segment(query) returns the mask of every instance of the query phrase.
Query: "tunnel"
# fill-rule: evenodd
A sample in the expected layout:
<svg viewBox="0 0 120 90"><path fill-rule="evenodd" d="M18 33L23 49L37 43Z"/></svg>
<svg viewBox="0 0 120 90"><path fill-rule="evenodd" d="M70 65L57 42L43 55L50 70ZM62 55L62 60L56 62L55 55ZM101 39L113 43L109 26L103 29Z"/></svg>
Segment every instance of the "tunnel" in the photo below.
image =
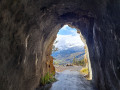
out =
<svg viewBox="0 0 120 90"><path fill-rule="evenodd" d="M89 55L91 64L92 72L92 83L100 90L120 90L120 28L120 0L8 0L0 0L0 58L0 90L33 90L38 86L40 82L40 78L48 72L55 72L54 67L52 63L53 58L50 56L52 51L52 46L58 32L60 28L62 28L66 24L71 25L69 26L76 28L80 32L84 39L88 47Z"/></svg>

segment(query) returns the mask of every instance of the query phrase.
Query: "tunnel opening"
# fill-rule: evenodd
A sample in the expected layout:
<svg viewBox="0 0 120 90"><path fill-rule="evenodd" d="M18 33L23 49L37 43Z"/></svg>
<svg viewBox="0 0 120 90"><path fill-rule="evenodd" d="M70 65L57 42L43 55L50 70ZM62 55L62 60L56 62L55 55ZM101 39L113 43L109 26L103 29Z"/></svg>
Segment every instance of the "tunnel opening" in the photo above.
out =
<svg viewBox="0 0 120 90"><path fill-rule="evenodd" d="M51 56L50 58L53 42L59 29L65 24L68 23L80 30L86 42L88 47L90 60L93 73L93 77L92 81L99 90L120 90L120 35L119 31L120 25L120 0L75 0L30 0L32 1L26 0L27 1L21 0L10 0L9 2L6 0L1 0L0 7L1 12L0 15L0 45L0 62L1 60L0 67L0 90L34 90L38 86L41 79L46 73L51 72L51 68L54 72L54 67L49 63L53 63Z"/></svg>
<svg viewBox="0 0 120 90"><path fill-rule="evenodd" d="M75 28L67 24L65 24L59 31L57 34L57 36L55 40L54 41L52 49L52 53L51 55L53 58L53 64L55 68L55 72L62 72L75 66L75 68L72 69L75 69L80 68L76 71L78 71L88 80L92 80L92 74L91 65L89 57L89 54L86 42L85 42L84 38L80 32L81 31L79 31ZM77 66L79 67L76 68L76 66Z"/></svg>
<svg viewBox="0 0 120 90"><path fill-rule="evenodd" d="M80 37L80 34L78 34L76 29L74 28L69 27L68 25L64 25L59 31L57 35L56 39L53 44L52 52L51 56L52 55L54 59L53 61L54 65L60 65L73 64L73 59L77 59L74 61L74 64L76 64L79 62L76 62L84 59L85 49L84 51L84 46L85 46Z"/></svg>
<svg viewBox="0 0 120 90"><path fill-rule="evenodd" d="M46 64L48 69L48 71L51 75L52 73L52 78L50 79L59 79L58 77L58 73L59 73L63 72L62 73L66 71L76 71L74 72L69 72L69 76L70 75L77 72L82 75L85 79L90 80L92 80L92 74L91 63L89 58L89 54L86 42L80 31L80 30L69 24L67 24L63 25L60 29L59 28L56 36L52 41L52 43L50 43L48 49L49 49L51 53L48 53L52 55L48 58L48 60ZM52 87L51 86L48 88L53 88L53 90L54 90L53 86L57 87L56 82L54 86L54 83ZM46 88L47 87L43 87L48 83L46 82L43 86L42 88ZM55 82L50 80L48 80L52 82ZM46 76L46 73L45 75L43 76ZM57 80L60 81L62 80ZM48 54L47 56L49 56ZM42 81L41 79L40 81ZM47 82L49 83L51 82ZM48 72L47 74L48 75ZM73 81L74 83L74 80Z"/></svg>

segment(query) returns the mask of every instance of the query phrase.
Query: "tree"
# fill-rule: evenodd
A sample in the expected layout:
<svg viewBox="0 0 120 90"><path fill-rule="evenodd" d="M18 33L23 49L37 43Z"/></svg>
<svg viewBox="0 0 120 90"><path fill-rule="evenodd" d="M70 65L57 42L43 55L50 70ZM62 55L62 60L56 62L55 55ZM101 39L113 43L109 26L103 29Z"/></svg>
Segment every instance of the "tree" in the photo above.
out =
<svg viewBox="0 0 120 90"><path fill-rule="evenodd" d="M59 50L58 49L58 48L55 47L55 44L59 42L57 41L55 41L52 48L52 53L53 53Z"/></svg>
<svg viewBox="0 0 120 90"><path fill-rule="evenodd" d="M73 62L73 64L76 64L76 60L74 55Z"/></svg>

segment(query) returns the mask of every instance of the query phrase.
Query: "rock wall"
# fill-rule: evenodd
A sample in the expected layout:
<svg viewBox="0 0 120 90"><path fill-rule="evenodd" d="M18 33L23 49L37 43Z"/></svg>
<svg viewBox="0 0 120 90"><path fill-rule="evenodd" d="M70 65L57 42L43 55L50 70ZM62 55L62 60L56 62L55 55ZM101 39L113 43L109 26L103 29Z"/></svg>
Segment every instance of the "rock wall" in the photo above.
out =
<svg viewBox="0 0 120 90"><path fill-rule="evenodd" d="M87 45L84 46L85 50L85 53L84 58L85 64L86 66L84 67L88 68L88 79L91 80L92 80L92 71L91 64L89 56L89 53Z"/></svg>
<svg viewBox="0 0 120 90"><path fill-rule="evenodd" d="M85 53L84 57L85 67L88 68L88 76L87 76L89 80L92 80L92 72L91 63L89 55L88 47L86 43L86 40L81 33L79 29L77 29L77 33L81 34L80 35L80 37L85 46L84 45Z"/></svg>
<svg viewBox="0 0 120 90"><path fill-rule="evenodd" d="M0 90L34 90L39 84L41 76L42 76L49 71L47 63L51 59L50 55L52 48L49 47L56 37L58 30L65 24L69 24L74 27L78 28L85 39L88 47L90 60L91 60L91 64L93 76L93 82L99 90L120 90L120 28L120 0L8 0L1 0L0 3L0 61Z"/></svg>
<svg viewBox="0 0 120 90"><path fill-rule="evenodd" d="M89 63L88 62L87 51L87 46L85 44L84 48L85 50L84 61L86 65L87 68Z"/></svg>

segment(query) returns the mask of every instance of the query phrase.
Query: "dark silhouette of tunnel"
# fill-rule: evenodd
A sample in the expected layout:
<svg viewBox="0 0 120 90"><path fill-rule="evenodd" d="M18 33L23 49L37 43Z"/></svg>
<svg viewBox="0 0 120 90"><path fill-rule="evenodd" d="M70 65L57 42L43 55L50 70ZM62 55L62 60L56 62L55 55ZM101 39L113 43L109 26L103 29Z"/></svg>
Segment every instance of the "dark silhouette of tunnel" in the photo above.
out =
<svg viewBox="0 0 120 90"><path fill-rule="evenodd" d="M118 0L60 0L8 0L10 1L5 0L1 0L0 3L0 61L0 90L33 90L39 85L40 79L43 76L48 72L51 72L51 69L49 68L50 62L48 61L52 60L51 53L53 43L56 38L57 33L63 25L68 24L73 27L77 28L81 33L85 40L88 47L93 77L92 81L99 90L120 90L120 29L119 31L120 25L120 1Z"/></svg>

